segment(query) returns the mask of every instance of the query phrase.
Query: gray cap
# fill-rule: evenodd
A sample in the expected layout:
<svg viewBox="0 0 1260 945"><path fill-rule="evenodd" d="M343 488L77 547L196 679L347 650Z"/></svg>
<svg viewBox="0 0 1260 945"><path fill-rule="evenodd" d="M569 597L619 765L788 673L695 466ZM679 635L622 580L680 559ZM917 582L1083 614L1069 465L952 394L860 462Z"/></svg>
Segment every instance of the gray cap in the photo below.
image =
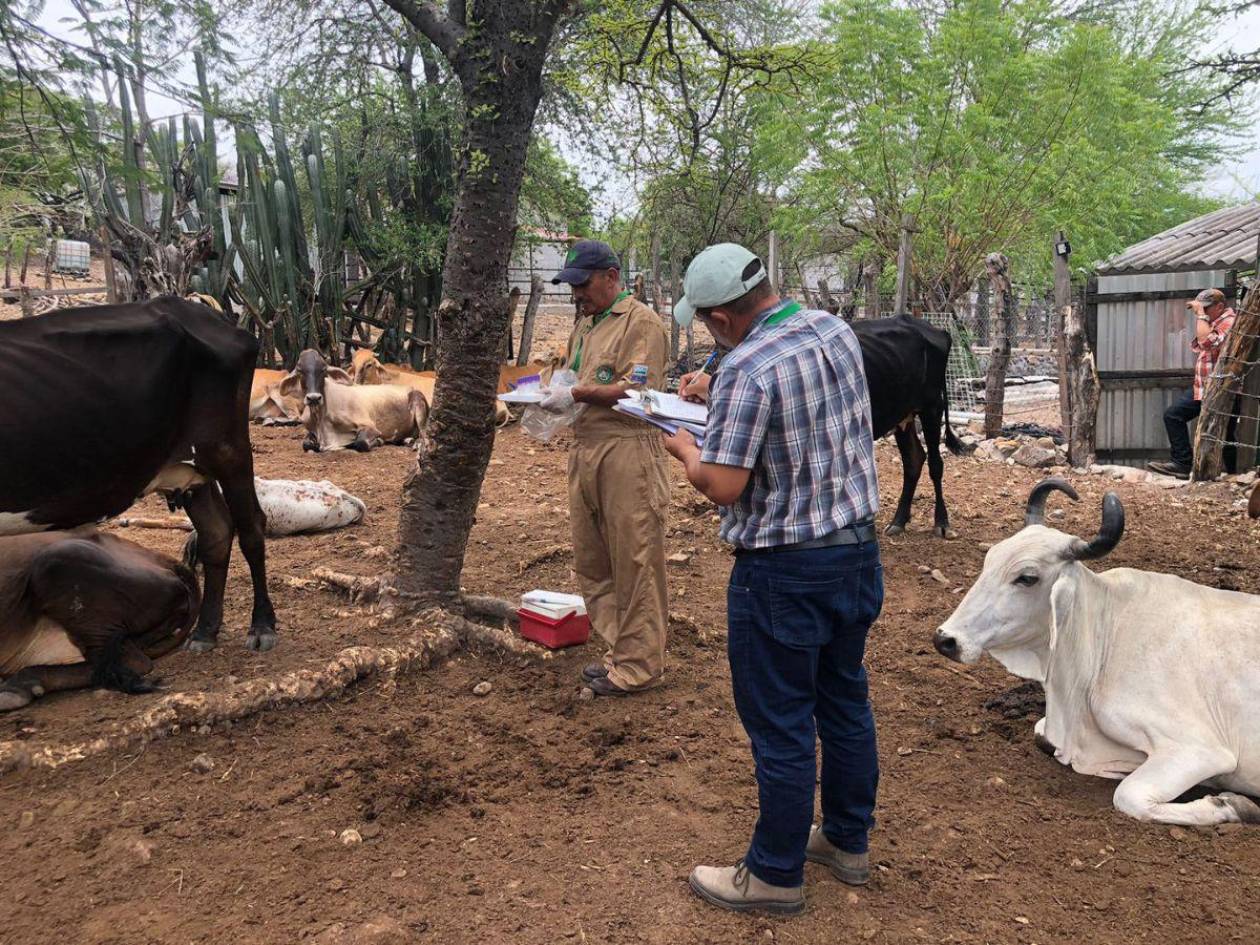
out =
<svg viewBox="0 0 1260 945"><path fill-rule="evenodd" d="M1224 294L1220 289L1214 288L1201 290L1196 296L1195 301L1199 302L1206 308L1216 304L1223 304L1227 301Z"/></svg>
<svg viewBox="0 0 1260 945"><path fill-rule="evenodd" d="M729 302L742 296L765 280L768 272L759 257L744 247L731 243L722 243L707 247L692 260L687 269L683 281L684 295L674 306L673 317L684 328L692 322L697 308L711 308Z"/></svg>

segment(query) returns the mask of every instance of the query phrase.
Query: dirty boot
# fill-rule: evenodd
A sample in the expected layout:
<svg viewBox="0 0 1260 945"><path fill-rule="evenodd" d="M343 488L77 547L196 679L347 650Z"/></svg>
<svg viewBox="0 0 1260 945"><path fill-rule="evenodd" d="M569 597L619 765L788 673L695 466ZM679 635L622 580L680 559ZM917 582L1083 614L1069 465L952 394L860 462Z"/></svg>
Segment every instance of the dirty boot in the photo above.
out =
<svg viewBox="0 0 1260 945"><path fill-rule="evenodd" d="M806 860L827 866L836 878L849 885L864 885L869 882L869 857L867 853L854 854L841 851L828 840L820 827L814 826L811 831L806 850Z"/></svg>
<svg viewBox="0 0 1260 945"><path fill-rule="evenodd" d="M716 906L735 911L761 912L778 915L796 915L804 911L806 904L802 886L790 887L773 886L757 879L742 862L732 867L697 866L690 875L689 886L703 899Z"/></svg>

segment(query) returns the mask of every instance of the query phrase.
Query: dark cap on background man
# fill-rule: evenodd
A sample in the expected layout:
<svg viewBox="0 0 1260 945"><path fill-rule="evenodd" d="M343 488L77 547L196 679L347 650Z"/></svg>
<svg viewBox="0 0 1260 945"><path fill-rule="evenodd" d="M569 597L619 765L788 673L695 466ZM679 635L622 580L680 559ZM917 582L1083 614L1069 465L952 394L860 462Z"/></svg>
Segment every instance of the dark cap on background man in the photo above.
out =
<svg viewBox="0 0 1260 945"><path fill-rule="evenodd" d="M566 255L564 268L551 280L552 284L567 283L573 285L580 285L586 282L594 272L621 268L618 258L607 243L597 240L579 240L571 246Z"/></svg>

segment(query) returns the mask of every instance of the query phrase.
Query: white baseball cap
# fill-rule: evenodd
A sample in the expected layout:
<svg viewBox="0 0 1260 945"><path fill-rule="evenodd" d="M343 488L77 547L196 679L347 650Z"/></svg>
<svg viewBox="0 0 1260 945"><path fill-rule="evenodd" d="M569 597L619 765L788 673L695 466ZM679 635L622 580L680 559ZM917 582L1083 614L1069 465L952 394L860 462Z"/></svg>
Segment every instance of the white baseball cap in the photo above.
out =
<svg viewBox="0 0 1260 945"><path fill-rule="evenodd" d="M686 327L692 322L697 308L711 308L729 302L742 296L767 278L768 272L759 257L744 247L733 243L722 243L707 247L692 260L687 269L683 279L684 296L674 305L673 316L680 326Z"/></svg>

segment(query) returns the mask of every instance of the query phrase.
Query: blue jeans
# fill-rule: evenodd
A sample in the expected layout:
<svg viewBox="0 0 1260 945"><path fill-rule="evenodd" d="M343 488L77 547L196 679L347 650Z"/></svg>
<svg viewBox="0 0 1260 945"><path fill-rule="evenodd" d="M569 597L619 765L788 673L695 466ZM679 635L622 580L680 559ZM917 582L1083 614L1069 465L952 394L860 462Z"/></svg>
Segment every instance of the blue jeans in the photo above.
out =
<svg viewBox="0 0 1260 945"><path fill-rule="evenodd" d="M880 613L883 597L883 575L876 541L863 544L773 553L743 552L737 557L728 588L728 648L735 705L751 741L759 792L760 814L744 862L761 881L780 886L801 886L808 834L813 821L816 774L815 733L822 744L821 800L824 835L846 853L866 853L878 781L875 727L863 660L867 632Z"/></svg>
<svg viewBox="0 0 1260 945"><path fill-rule="evenodd" d="M1193 464L1193 450L1188 428L1189 422L1197 418L1201 411L1201 402L1195 399L1192 391L1185 394L1181 399L1167 408L1164 414L1164 421L1170 446L1171 461L1177 466L1189 470Z"/></svg>

